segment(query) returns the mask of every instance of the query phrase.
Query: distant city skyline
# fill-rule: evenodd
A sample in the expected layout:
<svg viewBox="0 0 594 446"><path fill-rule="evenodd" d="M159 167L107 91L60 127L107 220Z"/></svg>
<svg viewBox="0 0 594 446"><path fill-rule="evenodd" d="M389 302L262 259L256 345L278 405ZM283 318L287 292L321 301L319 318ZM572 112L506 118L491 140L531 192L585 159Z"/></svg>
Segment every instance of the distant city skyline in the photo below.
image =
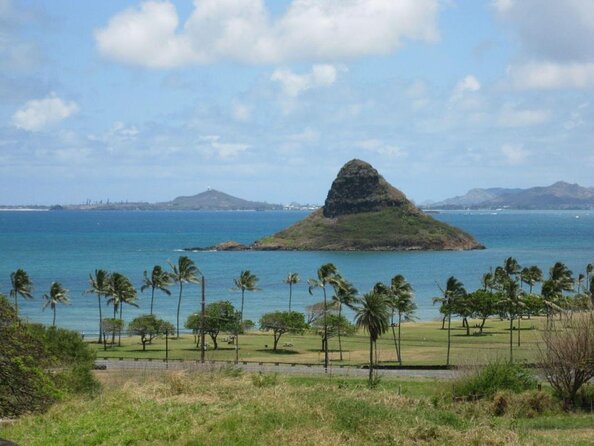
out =
<svg viewBox="0 0 594 446"><path fill-rule="evenodd" d="M547 186L559 180L594 187L590 173L594 165L594 52L594 4L588 0L306 0L84 1L0 0L0 188L3 204L49 204L107 200L160 202L213 188L241 198L276 203L322 203L340 167L353 157L369 161L387 180L417 203L465 194L470 188Z"/></svg>

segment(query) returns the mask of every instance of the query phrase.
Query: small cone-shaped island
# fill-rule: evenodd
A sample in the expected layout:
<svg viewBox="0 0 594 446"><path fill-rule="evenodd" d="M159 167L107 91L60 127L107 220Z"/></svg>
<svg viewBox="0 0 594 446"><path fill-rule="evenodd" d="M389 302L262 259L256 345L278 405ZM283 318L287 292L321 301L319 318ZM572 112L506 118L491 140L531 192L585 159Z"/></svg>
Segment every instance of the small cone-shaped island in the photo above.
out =
<svg viewBox="0 0 594 446"><path fill-rule="evenodd" d="M208 249L225 250L325 250L348 251L370 250L377 251L410 250L461 250L480 249L485 248L469 234L445 223L440 222L427 215L410 202L402 192L392 186L369 164L360 160L354 159L345 164L334 181L328 194L324 206L301 221L275 234L257 241L251 245L243 245L233 242L226 242Z"/></svg>

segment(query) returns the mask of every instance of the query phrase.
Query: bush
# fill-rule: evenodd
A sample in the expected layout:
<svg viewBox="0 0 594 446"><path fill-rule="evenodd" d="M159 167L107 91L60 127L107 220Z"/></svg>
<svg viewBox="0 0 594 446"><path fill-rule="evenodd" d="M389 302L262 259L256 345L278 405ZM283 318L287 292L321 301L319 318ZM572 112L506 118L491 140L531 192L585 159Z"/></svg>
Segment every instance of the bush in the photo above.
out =
<svg viewBox="0 0 594 446"><path fill-rule="evenodd" d="M507 362L496 362L477 369L473 372L457 380L453 386L453 393L455 397L479 398L486 397L491 397L501 390L509 390L517 393L536 388L537 382L530 372L521 365Z"/></svg>
<svg viewBox="0 0 594 446"><path fill-rule="evenodd" d="M58 399L69 393L91 392L99 386L91 372L94 361L94 353L85 345L78 333L56 328L47 328L41 325L27 325L17 318L14 310L4 297L0 295L0 417L13 417L28 413L42 411Z"/></svg>
<svg viewBox="0 0 594 446"><path fill-rule="evenodd" d="M263 374L261 371L256 374L251 375L252 382L255 387L269 387L274 386L278 384L278 377L277 373L267 374Z"/></svg>
<svg viewBox="0 0 594 446"><path fill-rule="evenodd" d="M494 415L499 416L508 415L517 418L523 417L526 418L531 418L537 415L559 412L561 410L558 400L557 402L549 392L531 390L517 394L511 391L507 390L498 392L493 397L492 411Z"/></svg>

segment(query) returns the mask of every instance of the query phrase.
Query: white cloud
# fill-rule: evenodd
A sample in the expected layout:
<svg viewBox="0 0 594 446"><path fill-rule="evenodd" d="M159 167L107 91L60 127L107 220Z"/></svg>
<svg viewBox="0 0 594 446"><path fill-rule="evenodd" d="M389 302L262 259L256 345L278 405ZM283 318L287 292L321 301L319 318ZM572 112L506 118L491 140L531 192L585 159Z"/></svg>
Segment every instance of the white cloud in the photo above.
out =
<svg viewBox="0 0 594 446"><path fill-rule="evenodd" d="M284 94L290 98L294 98L306 91L315 88L331 86L336 81L337 75L337 69L332 65L323 64L325 65L314 65L310 73L300 75L294 73L288 69L278 69L273 72L270 79L281 84Z"/></svg>
<svg viewBox="0 0 594 446"><path fill-rule="evenodd" d="M521 89L553 89L570 88L575 89L594 88L594 62L586 63L573 63L565 64L554 62L534 62L508 67L508 77L513 87Z"/></svg>
<svg viewBox="0 0 594 446"><path fill-rule="evenodd" d="M232 107L232 113L234 118L238 121L242 122L246 122L250 120L252 112L252 108L247 105L239 102L235 102Z"/></svg>
<svg viewBox="0 0 594 446"><path fill-rule="evenodd" d="M144 1L137 7L124 10L113 16L104 27L94 31L97 47L102 55L118 62L154 68L167 68L196 63L210 63L225 59L251 63L275 63L299 60L339 60L371 55L391 54L406 39L432 42L438 40L437 21L439 0L293 0L283 15L273 20L263 0L194 0L194 10L182 26L175 7L171 2Z"/></svg>
<svg viewBox="0 0 594 446"><path fill-rule="evenodd" d="M18 110L12 115L12 123L15 127L30 131L39 131L46 127L57 123L67 118L79 110L79 106L74 101L64 101L52 92L47 98L28 101Z"/></svg>
<svg viewBox="0 0 594 446"><path fill-rule="evenodd" d="M520 127L524 127L542 124L549 121L551 116L550 112L548 110L526 109L516 109L507 105L500 113L497 121L499 126L509 128Z"/></svg>
<svg viewBox="0 0 594 446"><path fill-rule="evenodd" d="M494 9L517 33L523 54L520 60L529 62L514 63L508 70L508 76L512 86L519 89L582 89L594 87L594 54L591 48L591 43L594 39L594 8L591 0L566 0L562 1L546 0L498 0L493 2Z"/></svg>
<svg viewBox="0 0 594 446"><path fill-rule="evenodd" d="M387 144L380 140L376 139L367 139L355 143L355 147L356 146L370 152L374 153L390 158L404 158L408 155L406 151L395 145Z"/></svg>
<svg viewBox="0 0 594 446"><path fill-rule="evenodd" d="M471 93L479 91L481 89L481 85L477 78L473 75L467 75L460 81L456 85L453 92L453 98L459 97L466 93Z"/></svg>
<svg viewBox="0 0 594 446"><path fill-rule="evenodd" d="M249 149L251 145L244 144L232 143L228 143L212 142L211 146L216 152L221 159L229 159L237 157L241 153Z"/></svg>
<svg viewBox="0 0 594 446"><path fill-rule="evenodd" d="M501 152L504 157L506 163L510 165L518 165L523 163L529 155L531 153L524 149L522 144L504 144L501 148Z"/></svg>

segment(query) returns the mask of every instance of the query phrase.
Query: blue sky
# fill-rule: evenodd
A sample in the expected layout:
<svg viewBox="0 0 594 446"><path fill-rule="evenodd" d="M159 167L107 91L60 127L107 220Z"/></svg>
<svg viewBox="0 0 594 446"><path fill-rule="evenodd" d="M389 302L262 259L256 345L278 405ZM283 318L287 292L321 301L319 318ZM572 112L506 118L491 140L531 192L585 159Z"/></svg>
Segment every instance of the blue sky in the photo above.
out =
<svg viewBox="0 0 594 446"><path fill-rule="evenodd" d="M471 187L530 187L562 180L593 186L590 173L594 164L593 100L594 78L594 4L589 0L307 0L83 1L0 0L0 202L7 204L75 203L92 200L162 201L215 188L244 198L285 203L292 201L322 203L333 178L345 162L356 157L372 163L389 181L416 201L437 200L466 192Z"/></svg>

